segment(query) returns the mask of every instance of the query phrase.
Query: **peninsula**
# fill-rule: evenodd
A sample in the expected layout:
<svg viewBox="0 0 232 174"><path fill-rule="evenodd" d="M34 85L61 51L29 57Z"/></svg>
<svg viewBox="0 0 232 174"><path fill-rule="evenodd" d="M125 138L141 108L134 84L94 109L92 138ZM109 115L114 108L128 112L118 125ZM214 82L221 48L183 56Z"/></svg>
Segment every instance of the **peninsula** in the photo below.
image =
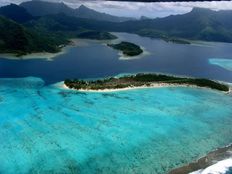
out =
<svg viewBox="0 0 232 174"><path fill-rule="evenodd" d="M128 88L133 87L151 87L155 85L165 86L166 85L181 85L203 87L209 88L221 91L228 92L229 92L229 86L226 85L218 82L207 79L193 78L179 77L166 75L158 74L144 74L140 73L140 74L133 75L120 77L118 78L112 77L101 80L91 81L80 80L76 79L72 80L68 79L64 81L65 86L66 86L71 89L82 90L112 90Z"/></svg>
<svg viewBox="0 0 232 174"><path fill-rule="evenodd" d="M77 38L86 39L102 40L110 40L117 39L117 36L114 35L108 32L98 31L85 31L87 32L82 32L77 35Z"/></svg>
<svg viewBox="0 0 232 174"><path fill-rule="evenodd" d="M136 56L141 54L142 52L143 54L143 50L140 48L141 47L133 43L123 41L123 42L116 44L108 44L108 46L113 48L114 49L122 51L122 53L126 56Z"/></svg>
<svg viewBox="0 0 232 174"><path fill-rule="evenodd" d="M161 31L145 29L141 30L140 30L136 32L135 33L143 37L147 37L157 39L161 39L167 42L179 44L191 44L190 40L185 39L176 37L170 36L165 33Z"/></svg>

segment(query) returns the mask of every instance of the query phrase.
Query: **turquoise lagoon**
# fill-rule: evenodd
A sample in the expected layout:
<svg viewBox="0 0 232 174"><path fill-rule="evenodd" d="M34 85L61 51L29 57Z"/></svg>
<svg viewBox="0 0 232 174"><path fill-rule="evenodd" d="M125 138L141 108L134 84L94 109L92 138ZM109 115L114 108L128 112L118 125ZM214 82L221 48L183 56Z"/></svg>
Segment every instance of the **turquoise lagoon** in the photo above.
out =
<svg viewBox="0 0 232 174"><path fill-rule="evenodd" d="M166 173L171 169L188 163L199 158L215 148L227 145L232 142L232 106L232 96L224 93L207 89L180 87L144 89L104 93L86 93L59 88L58 85L44 86L44 81L39 78L30 77L18 79L0 79L0 86L0 174L52 173L82 173L86 174L103 173L109 174L114 173L148 173L161 174Z"/></svg>

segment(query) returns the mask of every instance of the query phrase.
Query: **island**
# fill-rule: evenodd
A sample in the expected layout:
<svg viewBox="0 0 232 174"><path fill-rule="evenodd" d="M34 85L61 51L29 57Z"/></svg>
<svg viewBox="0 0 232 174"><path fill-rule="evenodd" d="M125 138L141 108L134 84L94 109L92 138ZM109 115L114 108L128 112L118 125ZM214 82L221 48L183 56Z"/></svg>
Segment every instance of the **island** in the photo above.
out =
<svg viewBox="0 0 232 174"><path fill-rule="evenodd" d="M142 52L143 54L143 50L140 48L141 47L133 43L123 41L123 42L116 44L107 44L108 46L113 48L114 49L122 51L122 53L126 56L136 56L141 54Z"/></svg>
<svg viewBox="0 0 232 174"><path fill-rule="evenodd" d="M175 76L159 74L154 74L148 73L150 74L139 73L139 74L120 77L119 78L113 77L107 78L102 80L88 81L75 79L73 80L68 79L64 81L65 86L71 89L82 90L107 90L128 88L145 87L164 86L179 86L177 85L191 86L204 87L213 89L226 92L229 92L230 89L228 85L218 82L207 79L199 78L179 77Z"/></svg>
<svg viewBox="0 0 232 174"><path fill-rule="evenodd" d="M111 40L116 39L118 38L114 35L108 32L98 31L84 31L86 32L82 32L78 34L77 33L77 37L83 39L88 39L103 40Z"/></svg>
<svg viewBox="0 0 232 174"><path fill-rule="evenodd" d="M63 48L72 44L71 39L76 38L80 38L100 40L109 40L116 39L117 37L108 32L96 30L91 30L83 29L79 30L75 29L68 31L49 31L46 29L41 29L40 25L34 28L30 24L24 25L11 20L5 17L0 16L0 54L4 55L4 57L15 57L20 59L24 56L34 54L44 54L48 53L56 55L62 52ZM50 24L47 22L46 26Z"/></svg>
<svg viewBox="0 0 232 174"><path fill-rule="evenodd" d="M230 18L229 13L226 11L217 12L212 10L201 8L193 8L193 10L185 14L168 16L163 18L148 19L142 16L142 20L137 20L128 18L112 16L95 11L82 6L76 10L69 8L63 4L55 3L49 5L52 11L56 11L56 13L50 13L50 10L46 10L42 13L41 11L43 6L47 7L47 2L39 2L41 6L37 7L34 1L27 2L32 5L36 10L31 10L30 7L12 4L0 8L0 53L4 54L7 53L13 54L19 56L35 53L47 52L50 53L57 53L62 51L63 46L68 45L71 38L82 38L104 40L113 39L116 37L107 32L123 32L137 34L146 37L162 39L168 42L183 44L191 44L192 40L203 41L225 42L232 43L232 36L231 27L225 22L221 22ZM140 52L131 52L127 53L125 50L125 54L137 55ZM215 23L221 26L211 25ZM67 10L62 11L63 7ZM199 25L199 21L201 21L201 25ZM35 14L39 12L42 14ZM62 8L56 8L60 6ZM204 21L202 18L204 15Z"/></svg>
<svg viewBox="0 0 232 174"><path fill-rule="evenodd" d="M144 30L140 30L134 33L137 34L143 37L147 37L157 39L161 39L167 42L169 42L179 44L191 44L191 42L189 40L185 39L172 36L170 36L164 32L162 31L147 29L142 29Z"/></svg>

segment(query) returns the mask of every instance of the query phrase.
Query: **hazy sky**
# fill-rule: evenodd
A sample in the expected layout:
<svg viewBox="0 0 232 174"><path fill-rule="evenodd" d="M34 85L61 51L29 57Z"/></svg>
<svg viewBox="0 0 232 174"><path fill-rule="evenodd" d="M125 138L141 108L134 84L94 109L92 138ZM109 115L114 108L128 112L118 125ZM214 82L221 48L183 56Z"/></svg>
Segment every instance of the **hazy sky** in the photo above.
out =
<svg viewBox="0 0 232 174"><path fill-rule="evenodd" d="M194 7L201 7L210 8L216 10L227 9L231 9L232 11L232 1L208 2L171 2L153 3L149 3L115 2L110 1L92 0L47 0L45 1L56 2L63 2L69 6L73 8L76 8L80 6L80 4L83 4L98 11L104 12L115 15L122 16L128 16L139 17L142 15L150 17L161 17L166 16L172 14L180 14L188 12ZM7 4L12 3L18 4L24 1L29 1L27 0L0 0L0 5L2 6Z"/></svg>

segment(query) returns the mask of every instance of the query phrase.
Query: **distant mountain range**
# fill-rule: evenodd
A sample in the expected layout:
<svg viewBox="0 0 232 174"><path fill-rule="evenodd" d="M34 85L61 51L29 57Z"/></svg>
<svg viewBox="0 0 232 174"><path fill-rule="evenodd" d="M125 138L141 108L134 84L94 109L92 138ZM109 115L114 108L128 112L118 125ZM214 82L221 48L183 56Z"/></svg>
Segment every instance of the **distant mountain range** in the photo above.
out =
<svg viewBox="0 0 232 174"><path fill-rule="evenodd" d="M150 19L136 20L121 22L117 22L99 21L92 19L83 19L59 14L55 15L46 16L42 17L33 24L36 26L42 26L48 29L61 30L74 30L82 28L94 30L105 31L124 32L135 33L144 36L156 38L161 38L165 39L172 38L179 38L196 40L215 41L228 42L232 42L232 19L232 11L213 11L208 9L200 8L195 8L190 12L185 14L179 15L173 15L163 18Z"/></svg>
<svg viewBox="0 0 232 174"><path fill-rule="evenodd" d="M127 30L134 32L134 28L137 28L135 32L143 36L156 37L158 32L158 37L161 35L165 35L171 37L176 37L196 40L215 41L228 42L232 42L232 19L232 10L218 11L214 11L209 9L201 8L194 8L191 12L185 14L179 15L173 15L163 18L159 18L147 20L138 21L134 22L126 22L126 26L134 26Z"/></svg>
<svg viewBox="0 0 232 174"><path fill-rule="evenodd" d="M84 36L84 37L88 38L87 34L90 34L89 38L96 38L104 39L104 37L109 38L115 38L112 36L106 32L125 32L139 34L139 35L154 38L160 38L169 41L177 41L180 43L188 43L182 39L227 42L232 42L232 14L232 10L222 11L217 11L201 8L194 8L191 12L180 15L173 15L162 18L150 19L146 17L142 17L138 20L131 18L118 17L95 11L84 6L81 6L77 9L73 9L67 6L63 3L51 3L36 0L23 3L18 6L13 4L0 8L0 15L5 16L0 18L0 23L1 27L0 34L0 52L5 52L1 50L9 50L18 51L23 50L24 53L39 51L45 51L54 52L59 50L59 46L67 43L69 38ZM17 47L14 47L13 40L17 43L21 43ZM21 38L25 38L28 41L22 42ZM8 38L9 40L11 44L8 44Z"/></svg>
<svg viewBox="0 0 232 174"><path fill-rule="evenodd" d="M20 6L24 8L33 16L43 16L47 15L58 14L62 13L68 16L72 16L80 18L85 18L103 21L117 22L121 22L131 20L135 20L134 18L120 17L115 16L104 13L101 13L91 9L83 5L82 4L79 8L75 9L68 7L66 4L62 3L56 3L34 0L35 1L30 1L21 3Z"/></svg>

